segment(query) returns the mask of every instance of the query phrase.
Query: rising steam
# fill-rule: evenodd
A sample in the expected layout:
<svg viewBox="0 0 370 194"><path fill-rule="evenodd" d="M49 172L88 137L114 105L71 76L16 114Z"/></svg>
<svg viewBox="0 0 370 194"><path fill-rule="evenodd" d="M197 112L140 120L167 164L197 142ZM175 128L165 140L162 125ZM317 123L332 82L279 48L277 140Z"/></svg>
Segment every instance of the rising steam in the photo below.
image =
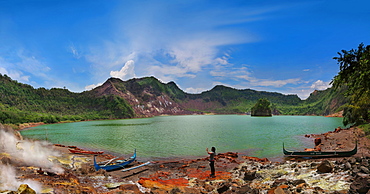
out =
<svg viewBox="0 0 370 194"><path fill-rule="evenodd" d="M46 142L37 141L23 140L22 137L13 131L5 128L0 124L0 155L7 155L12 161L19 164L32 166L41 168L54 173L59 174L63 173L63 169L55 164L49 160L49 157L54 156L56 157L60 155L59 153L49 148L50 144ZM34 181L26 180L22 182L16 179L16 171L14 167L10 165L5 165L0 162L0 190L4 189L7 190L17 190L20 184L24 183L29 185L32 189L37 190L41 188L38 183Z"/></svg>

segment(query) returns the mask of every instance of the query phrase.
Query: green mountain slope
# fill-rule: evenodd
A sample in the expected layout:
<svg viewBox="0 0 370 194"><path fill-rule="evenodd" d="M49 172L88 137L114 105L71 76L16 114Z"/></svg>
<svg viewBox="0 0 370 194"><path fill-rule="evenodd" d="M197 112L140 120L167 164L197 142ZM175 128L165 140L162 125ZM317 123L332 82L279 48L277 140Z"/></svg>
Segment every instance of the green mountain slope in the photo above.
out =
<svg viewBox="0 0 370 194"><path fill-rule="evenodd" d="M11 80L8 76L0 74L0 123L14 123L14 124L30 122L38 122L53 123L61 121L70 120L74 121L79 120L104 119L113 118L130 118L134 116L134 112L124 99L111 96L98 97L91 95L87 92L79 93L74 93L67 90L54 88L49 90L44 88L35 89L29 85L18 83L17 81Z"/></svg>
<svg viewBox="0 0 370 194"><path fill-rule="evenodd" d="M0 75L0 123L11 123L16 124L30 122L41 122L52 123L62 121L129 118L138 117L148 117L166 114L170 115L187 114L201 114L205 113L226 114L235 114L248 113L256 102L262 98L266 99L271 102L271 106L273 114L316 115L325 115L334 113L341 106L347 101L339 92L329 89L322 91L316 91L306 100L302 100L296 95L288 95L272 92L257 91L249 89L240 90L224 86L216 86L212 89L199 94L189 94L184 92L173 82L163 83L154 77L136 78L125 81L115 78L110 78L102 85L90 91L86 91L81 93L74 93L64 89L53 88L51 89L40 88L36 89L31 86L12 80L7 76Z"/></svg>

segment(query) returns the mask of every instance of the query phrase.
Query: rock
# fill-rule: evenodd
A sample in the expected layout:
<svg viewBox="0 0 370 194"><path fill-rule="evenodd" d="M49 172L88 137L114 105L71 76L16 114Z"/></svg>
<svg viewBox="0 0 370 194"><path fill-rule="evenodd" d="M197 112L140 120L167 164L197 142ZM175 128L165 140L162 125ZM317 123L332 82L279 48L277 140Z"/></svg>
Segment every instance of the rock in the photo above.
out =
<svg viewBox="0 0 370 194"><path fill-rule="evenodd" d="M315 146L316 146L320 145L322 141L321 138L315 138L314 140Z"/></svg>
<svg viewBox="0 0 370 194"><path fill-rule="evenodd" d="M318 166L318 164L314 162L313 161L310 165L311 168L313 168L317 166Z"/></svg>
<svg viewBox="0 0 370 194"><path fill-rule="evenodd" d="M223 193L229 190L229 189L231 185L227 184L224 184L220 185L220 186L217 190L218 193Z"/></svg>
<svg viewBox="0 0 370 194"><path fill-rule="evenodd" d="M21 184L18 189L17 193L20 194L36 194L36 192L26 184Z"/></svg>
<svg viewBox="0 0 370 194"><path fill-rule="evenodd" d="M361 171L360 170L356 165L352 170L353 173L357 173Z"/></svg>
<svg viewBox="0 0 370 194"><path fill-rule="evenodd" d="M143 193L140 190L137 185L133 184L123 184L119 186L119 189L122 191L130 191L131 193L138 194Z"/></svg>
<svg viewBox="0 0 370 194"><path fill-rule="evenodd" d="M370 174L370 170L366 167L364 166L360 166L360 170L365 173L368 174Z"/></svg>
<svg viewBox="0 0 370 194"><path fill-rule="evenodd" d="M361 193L365 194L369 191L370 187L370 180L367 178L357 177L350 186L349 194L350 193Z"/></svg>
<svg viewBox="0 0 370 194"><path fill-rule="evenodd" d="M363 159L361 163L362 166L369 167L369 165L368 160L364 159Z"/></svg>
<svg viewBox="0 0 370 194"><path fill-rule="evenodd" d="M287 180L285 179L277 179L277 181L276 179L272 185L272 187L276 187L281 185L282 184L287 182Z"/></svg>
<svg viewBox="0 0 370 194"><path fill-rule="evenodd" d="M96 171L94 167L95 166L91 166L93 165L86 163L84 163L80 166L82 167L77 170L79 170L81 174L85 175L87 174L94 173Z"/></svg>
<svg viewBox="0 0 370 194"><path fill-rule="evenodd" d="M285 194L286 193L281 187L277 187L279 188L275 189L274 194Z"/></svg>
<svg viewBox="0 0 370 194"><path fill-rule="evenodd" d="M5 156L0 159L0 163L4 164L5 165L11 165L12 163L11 159L9 157Z"/></svg>
<svg viewBox="0 0 370 194"><path fill-rule="evenodd" d="M356 163L356 158L352 157L351 158L350 157L348 162L352 165Z"/></svg>
<svg viewBox="0 0 370 194"><path fill-rule="evenodd" d="M291 184L295 186L299 185L303 183L306 183L306 181L302 179L300 179L296 180L290 181Z"/></svg>
<svg viewBox="0 0 370 194"><path fill-rule="evenodd" d="M256 189L252 189L249 185L245 185L235 190L233 193L238 194L247 194L245 193L252 194L257 194L261 193Z"/></svg>
<svg viewBox="0 0 370 194"><path fill-rule="evenodd" d="M347 163L346 161L345 166L348 171L349 168L350 170L352 166L351 165L348 161Z"/></svg>
<svg viewBox="0 0 370 194"><path fill-rule="evenodd" d="M317 167L317 171L321 173L328 173L332 171L334 167L332 163L330 161L326 160L325 160Z"/></svg>
<svg viewBox="0 0 370 194"><path fill-rule="evenodd" d="M255 179L256 177L256 171L245 171L244 178L245 181L251 181Z"/></svg>

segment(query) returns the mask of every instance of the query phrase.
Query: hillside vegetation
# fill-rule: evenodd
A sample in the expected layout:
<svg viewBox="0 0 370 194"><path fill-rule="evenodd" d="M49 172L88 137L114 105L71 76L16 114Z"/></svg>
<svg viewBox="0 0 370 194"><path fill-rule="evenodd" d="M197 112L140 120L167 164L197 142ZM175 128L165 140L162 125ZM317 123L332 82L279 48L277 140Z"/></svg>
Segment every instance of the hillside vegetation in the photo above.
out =
<svg viewBox="0 0 370 194"><path fill-rule="evenodd" d="M75 93L71 92L66 89L62 89L54 88L50 89L41 88L35 89L29 85L18 83L17 81L11 80L8 76L0 74L0 123L8 124L9 123L15 124L31 122L39 122L52 123L69 120L70 121L102 119L127 118L135 117L134 112L129 104L124 99L111 95L99 97L91 95L87 92L79 93Z"/></svg>
<svg viewBox="0 0 370 194"><path fill-rule="evenodd" d="M271 102L272 114L297 115L327 115L339 111L341 106L347 101L340 92L329 89L322 91L314 91L307 100L302 100L296 95L288 95L272 92L257 91L249 89L240 90L220 85L213 88L200 94L188 94L181 90L174 82L162 83L157 79L153 77L147 77L125 81L115 78L110 78L102 85L90 91L86 91L81 93L73 93L66 89L54 88L50 89L40 88L36 89L31 86L17 82L6 75L0 75L0 123L10 124L17 124L31 122L38 122L53 123L63 121L72 121L106 119L115 119L141 117L148 117L166 114L168 115L213 113L218 114L243 114L250 113L252 107L259 99L264 98Z"/></svg>

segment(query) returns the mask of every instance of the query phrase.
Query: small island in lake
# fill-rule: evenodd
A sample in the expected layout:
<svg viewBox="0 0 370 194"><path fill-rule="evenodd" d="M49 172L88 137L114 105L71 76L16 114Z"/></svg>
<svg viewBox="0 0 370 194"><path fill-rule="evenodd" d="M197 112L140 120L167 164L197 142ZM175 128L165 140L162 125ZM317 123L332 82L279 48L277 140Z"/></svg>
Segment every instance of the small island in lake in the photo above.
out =
<svg viewBox="0 0 370 194"><path fill-rule="evenodd" d="M252 107L251 112L251 116L272 116L272 112L270 107L270 103L267 99L263 98L260 98L257 103Z"/></svg>

